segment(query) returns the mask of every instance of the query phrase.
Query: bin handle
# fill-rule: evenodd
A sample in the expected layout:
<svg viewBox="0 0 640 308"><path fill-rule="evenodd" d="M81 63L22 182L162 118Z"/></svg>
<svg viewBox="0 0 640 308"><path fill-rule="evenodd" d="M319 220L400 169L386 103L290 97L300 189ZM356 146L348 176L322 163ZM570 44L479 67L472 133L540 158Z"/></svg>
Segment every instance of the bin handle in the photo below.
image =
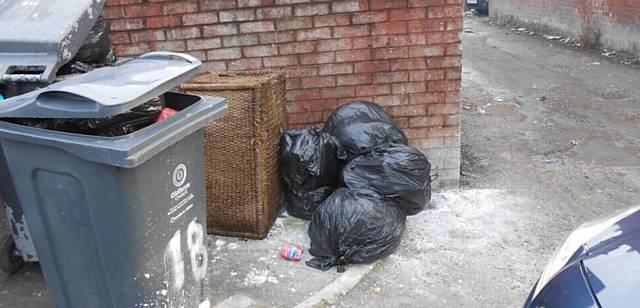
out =
<svg viewBox="0 0 640 308"><path fill-rule="evenodd" d="M39 94L36 99L36 103L39 107L58 111L74 113L81 112L94 112L99 110L100 106L93 100L84 96L64 91L47 91Z"/></svg>
<svg viewBox="0 0 640 308"><path fill-rule="evenodd" d="M149 52L135 58L133 59L138 59L161 60L165 60L182 61L191 64L196 63L200 63L201 61L194 57L186 54L170 52Z"/></svg>
<svg viewBox="0 0 640 308"><path fill-rule="evenodd" d="M23 65L29 67L39 67L43 66L45 67L44 71L38 71L33 74L23 73L19 74L15 74L9 73L9 68L13 66L7 65L0 66L0 80L6 83L31 82L30 83L38 82L49 83L53 81L54 77L54 70L55 66L49 65L37 65L32 64L28 65ZM20 66L19 64L14 66Z"/></svg>

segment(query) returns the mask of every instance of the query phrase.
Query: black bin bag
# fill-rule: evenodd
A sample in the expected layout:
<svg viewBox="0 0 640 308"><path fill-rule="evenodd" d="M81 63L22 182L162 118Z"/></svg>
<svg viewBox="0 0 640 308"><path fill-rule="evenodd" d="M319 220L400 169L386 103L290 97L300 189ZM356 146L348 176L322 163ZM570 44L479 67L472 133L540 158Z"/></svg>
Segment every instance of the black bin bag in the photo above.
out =
<svg viewBox="0 0 640 308"><path fill-rule="evenodd" d="M324 130L333 135L337 132L353 124L364 123L372 123L376 122L394 125L394 122L388 114L378 105L374 103L365 101L353 101L337 108L327 119L324 126Z"/></svg>
<svg viewBox="0 0 640 308"><path fill-rule="evenodd" d="M339 188L317 209L311 220L308 232L311 242L310 252L315 258L307 262L308 266L325 271L336 265L357 264L363 264L370 263L390 255L399 247L405 229L406 215L403 211L389 204L389 202L371 195L361 194L346 188Z"/></svg>
<svg viewBox="0 0 640 308"><path fill-rule="evenodd" d="M335 132L334 135L346 153L346 161L348 162L357 157L365 154L377 147L382 147L391 144L407 144L407 139L404 133L394 125L376 122L374 123L361 123L353 124Z"/></svg>
<svg viewBox="0 0 640 308"><path fill-rule="evenodd" d="M406 215L415 215L422 211L431 198L431 178L430 174L431 166L426 156L418 150L409 146L398 144L394 144L387 147L380 147L365 155L354 159L342 169L341 178L347 188L357 191L364 191L368 193L373 193L405 211Z"/></svg>
<svg viewBox="0 0 640 308"><path fill-rule="evenodd" d="M334 138L328 134L316 128L300 130L291 130L284 133L281 140L279 154L279 160L280 174L285 185L285 207L290 215L300 218L309 219L317 207L333 192L339 181L339 173L342 166L337 156L343 156Z"/></svg>
<svg viewBox="0 0 640 308"><path fill-rule="evenodd" d="M404 133L395 124L389 115L378 105L370 102L360 101L354 101L340 107L335 110L325 122L324 130L336 138L346 152L347 155L346 160L347 162L358 156L362 155L370 151L375 147L382 146L392 143L407 144L407 139Z"/></svg>

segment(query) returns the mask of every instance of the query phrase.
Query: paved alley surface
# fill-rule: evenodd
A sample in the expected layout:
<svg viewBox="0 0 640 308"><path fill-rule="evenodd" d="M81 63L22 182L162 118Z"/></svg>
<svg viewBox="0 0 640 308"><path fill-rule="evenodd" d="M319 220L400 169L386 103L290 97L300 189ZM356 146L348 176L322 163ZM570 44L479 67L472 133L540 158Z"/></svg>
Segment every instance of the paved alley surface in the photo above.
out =
<svg viewBox="0 0 640 308"><path fill-rule="evenodd" d="M327 305L339 307L521 307L529 291L552 253L573 228L596 217L640 202L640 70L611 61L592 52L564 46L537 36L518 34L505 28L490 25L477 17L465 20L462 101L463 182L461 189L434 195L431 209L408 219L408 229L400 250L386 260L345 296ZM289 263L278 258L277 247L284 241L307 245L306 223L285 218L280 221L270 240L259 243L210 237L210 274L212 302L220 307L291 307L307 298L340 275L334 271L323 273L307 268L301 263ZM50 301L37 265L31 265L11 278L0 272L0 307L50 307Z"/></svg>
<svg viewBox="0 0 640 308"><path fill-rule="evenodd" d="M463 191L437 195L434 201L435 209L408 220L409 230L400 252L385 261L385 265L346 297L339 306L345 307L521 307L529 291L552 253L574 227L599 215L640 202L640 70L612 62L590 51L577 50L540 37L516 33L506 28L491 26L474 17L466 19L463 37L463 91L462 95Z"/></svg>

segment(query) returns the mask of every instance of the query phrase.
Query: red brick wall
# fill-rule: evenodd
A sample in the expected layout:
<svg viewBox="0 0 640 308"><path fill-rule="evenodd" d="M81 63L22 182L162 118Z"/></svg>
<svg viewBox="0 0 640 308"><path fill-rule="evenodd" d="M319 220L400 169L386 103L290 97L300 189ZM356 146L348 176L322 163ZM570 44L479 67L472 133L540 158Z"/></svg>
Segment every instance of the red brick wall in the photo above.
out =
<svg viewBox="0 0 640 308"><path fill-rule="evenodd" d="M520 23L539 28L540 31L568 35L582 40L585 45L600 46L632 53L640 56L640 1L633 0L493 0L490 3L490 12L492 16L507 21Z"/></svg>
<svg viewBox="0 0 640 308"><path fill-rule="evenodd" d="M411 144L426 152L440 175L439 186L456 186L458 181L460 160L459 103L461 54L459 33L462 27L462 0L352 0L348 1L296 0L213 0L190 1L144 0L108 0L104 15L110 20L113 40L117 54L127 57L153 50L162 50L188 52L205 62L205 70L222 70L282 69L286 72L289 119L291 128L321 125L328 114L339 105L354 99L371 100L385 107L411 140Z"/></svg>

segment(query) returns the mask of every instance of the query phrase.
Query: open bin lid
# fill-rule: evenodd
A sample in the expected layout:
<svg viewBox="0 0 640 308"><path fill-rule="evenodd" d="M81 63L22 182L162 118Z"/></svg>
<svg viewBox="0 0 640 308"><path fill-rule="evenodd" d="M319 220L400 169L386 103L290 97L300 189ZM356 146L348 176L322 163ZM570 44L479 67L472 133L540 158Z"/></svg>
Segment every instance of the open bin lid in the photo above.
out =
<svg viewBox="0 0 640 308"><path fill-rule="evenodd" d="M201 63L198 59L185 54L162 52L151 52L122 63L116 66L100 68L28 93L10 98L0 102L0 118L103 118L124 113L174 88L195 75Z"/></svg>
<svg viewBox="0 0 640 308"><path fill-rule="evenodd" d="M52 83L59 68L73 58L94 25L104 5L105 0L0 0L0 82L31 82Z"/></svg>

